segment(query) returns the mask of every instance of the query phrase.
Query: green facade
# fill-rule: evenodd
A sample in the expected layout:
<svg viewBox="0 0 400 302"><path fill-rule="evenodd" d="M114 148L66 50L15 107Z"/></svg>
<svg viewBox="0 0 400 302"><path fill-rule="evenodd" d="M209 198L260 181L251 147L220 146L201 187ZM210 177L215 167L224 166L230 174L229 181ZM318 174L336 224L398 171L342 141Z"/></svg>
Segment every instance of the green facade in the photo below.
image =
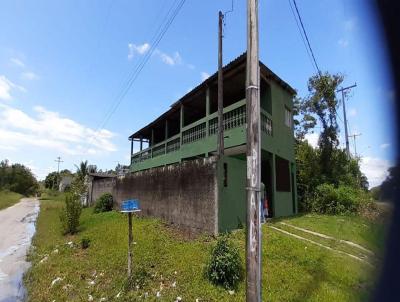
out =
<svg viewBox="0 0 400 302"><path fill-rule="evenodd" d="M149 142L149 147L131 155L131 171L133 172L192 159L198 157L205 157L215 154L217 143L217 112L212 112L216 101L212 98L216 80L215 74L197 88L172 106L171 110L149 125L132 135L129 139L138 141L146 138ZM297 210L296 174L294 148L294 140L291 114L293 107L293 100L294 90L275 75L260 62L261 84L261 116L262 180L265 184L272 212L274 217L293 215ZM224 132L225 156L219 160L217 169L218 177L218 228L220 232L237 228L241 225L245 225L246 203L245 181L246 175L245 147L246 143L246 102L244 97L234 102L228 101L224 109ZM229 91L238 91L237 95L231 94L235 98L242 96L236 87L244 81L244 74L245 57L241 56L224 68L224 95L229 95ZM197 118L190 112L193 108L200 112L205 109L198 119L188 124L184 122L187 115L192 120ZM175 125L175 133L171 135L169 125ZM195 96L196 107L191 106L191 98ZM164 140L159 141L165 131ZM231 75L232 81L228 81Z"/></svg>

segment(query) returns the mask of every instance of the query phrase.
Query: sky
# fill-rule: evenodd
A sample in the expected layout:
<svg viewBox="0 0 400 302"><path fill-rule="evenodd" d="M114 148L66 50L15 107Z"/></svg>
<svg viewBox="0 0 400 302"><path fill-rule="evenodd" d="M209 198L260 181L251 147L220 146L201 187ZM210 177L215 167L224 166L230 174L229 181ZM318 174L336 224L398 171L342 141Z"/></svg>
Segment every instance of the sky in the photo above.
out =
<svg viewBox="0 0 400 302"><path fill-rule="evenodd" d="M128 136L147 124L168 109L170 105L216 71L218 62L217 49L218 10L227 11L231 9L232 0L209 0L203 1L187 0L181 10L131 87L122 100L119 96L123 90L127 77L154 45L154 36L170 8L177 0L124 0L84 1L68 0L52 1L42 0L38 1L2 0L0 12L0 158L28 165L39 179L43 179L49 172L57 170L56 157L61 156L60 169L74 169L83 159L103 170L114 168L118 164L129 164L130 143ZM348 86L357 83L346 102L350 134L362 134L356 138L357 153L361 158L361 169L367 176L372 187L381 183L387 175L387 168L394 164L395 152L393 104L396 98L387 63L385 44L373 7L363 0L342 0L332 1L296 0L320 70L332 73L342 73L345 77L343 85ZM268 67L297 90L299 97L307 97L307 80L315 71L302 40L288 1L280 0L259 0L260 58ZM233 11L226 16L224 31L224 64L228 63L246 50L246 0L233 0ZM344 146L342 107L339 107L340 145ZM316 145L316 133L307 137L310 143ZM351 153L355 145L350 141Z"/></svg>

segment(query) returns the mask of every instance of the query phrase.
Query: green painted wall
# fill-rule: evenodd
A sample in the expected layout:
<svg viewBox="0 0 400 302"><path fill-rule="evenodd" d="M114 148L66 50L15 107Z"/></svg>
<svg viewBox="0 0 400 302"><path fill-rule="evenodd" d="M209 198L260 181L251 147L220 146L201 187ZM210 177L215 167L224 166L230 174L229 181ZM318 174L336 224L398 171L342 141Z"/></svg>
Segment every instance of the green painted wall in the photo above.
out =
<svg viewBox="0 0 400 302"><path fill-rule="evenodd" d="M263 114L272 120L272 136L262 131L261 146L263 153L263 160L269 160L273 175L271 196L273 212L275 217L294 215L297 211L297 190L296 183L293 127L285 126L285 108L292 111L293 105L291 94L273 81L269 81L272 101L271 108L271 114L262 109ZM225 161L228 165L229 188L220 187L219 224L220 231L236 228L240 217L244 219L246 210L245 205L245 177L246 169L245 154L234 157L224 157L221 164ZM213 113L198 121L182 128L181 133L169 140L180 137L182 142L182 132L205 122L207 126L206 136L202 139L194 142L181 145L179 150L148 159L131 165L131 171L137 171L174 163L198 156L206 156L216 150L217 139L216 135L209 135L208 128L210 121L216 117L218 113ZM291 179L291 192L280 192L276 190L275 169L275 155L289 161ZM246 144L246 129L245 124L225 131L225 148ZM224 108L224 113L231 112L245 104L245 99ZM223 175L219 175L219 182L223 181ZM152 146L155 148L165 142Z"/></svg>
<svg viewBox="0 0 400 302"><path fill-rule="evenodd" d="M246 226L246 193L245 189L246 183L246 161L235 157L223 156L218 162L217 168L218 182L219 205L218 208L218 228L219 232L223 232L237 229L239 225ZM224 185L225 177L226 172L226 186ZM224 163L226 166L226 171L225 173Z"/></svg>

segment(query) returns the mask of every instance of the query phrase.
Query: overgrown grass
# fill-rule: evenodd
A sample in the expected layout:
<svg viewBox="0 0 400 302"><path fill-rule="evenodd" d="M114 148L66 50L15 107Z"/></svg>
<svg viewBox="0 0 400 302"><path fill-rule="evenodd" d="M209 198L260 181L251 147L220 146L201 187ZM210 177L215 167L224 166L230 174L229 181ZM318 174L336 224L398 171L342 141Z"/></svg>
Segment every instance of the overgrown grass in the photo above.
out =
<svg viewBox="0 0 400 302"><path fill-rule="evenodd" d="M13 205L19 201L20 199L24 197L24 196L18 193L12 192L7 190L3 190L1 191L0 192L0 210L1 210L8 207Z"/></svg>
<svg viewBox="0 0 400 302"><path fill-rule="evenodd" d="M37 232L33 241L34 248L29 255L33 265L25 277L29 301L87 301L90 294L97 301L104 297L109 301L131 301L142 300L147 296L146 301L173 301L179 296L185 301L244 301L245 293L244 282L241 282L233 296L221 287L210 284L204 276L204 268L215 240L209 237L188 240L166 227L158 219L142 218L135 218L133 223L134 247L134 276L130 283L132 290L128 290L126 275L127 253L127 216L116 212L93 214L91 209L84 209L81 218L81 225L79 233L73 236L62 237L58 215L63 202L52 200L41 200L41 209L37 223ZM263 226L263 239L262 252L263 268L262 283L264 301L365 301L373 284L372 274L374 269L361 262L291 237L272 229L268 225L279 226L278 221ZM356 217L344 218L330 216L303 216L290 219L290 223L305 227L344 239L351 239L356 242L374 246L378 240L365 235L366 229L360 227ZM242 259L245 259L244 254L245 239L243 229L230 234L231 239L239 246ZM352 230L346 233L329 226L329 221L336 224L338 219L343 219ZM90 247L84 250L79 247L82 238L90 239ZM51 286L52 281L58 277L63 279ZM74 248L68 245L69 240L74 243ZM156 293L160 292L160 297L156 299ZM121 292L120 297L115 297Z"/></svg>

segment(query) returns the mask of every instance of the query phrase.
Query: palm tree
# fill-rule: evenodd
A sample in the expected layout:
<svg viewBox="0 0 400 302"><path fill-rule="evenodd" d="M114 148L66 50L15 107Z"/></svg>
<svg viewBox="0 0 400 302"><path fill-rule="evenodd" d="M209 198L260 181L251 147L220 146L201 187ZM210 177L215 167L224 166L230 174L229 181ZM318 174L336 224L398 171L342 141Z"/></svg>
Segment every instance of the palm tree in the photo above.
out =
<svg viewBox="0 0 400 302"><path fill-rule="evenodd" d="M77 169L76 173L78 178L82 180L84 180L85 177L88 173L88 161L86 160L87 161L82 161L79 166L75 165L75 166Z"/></svg>

